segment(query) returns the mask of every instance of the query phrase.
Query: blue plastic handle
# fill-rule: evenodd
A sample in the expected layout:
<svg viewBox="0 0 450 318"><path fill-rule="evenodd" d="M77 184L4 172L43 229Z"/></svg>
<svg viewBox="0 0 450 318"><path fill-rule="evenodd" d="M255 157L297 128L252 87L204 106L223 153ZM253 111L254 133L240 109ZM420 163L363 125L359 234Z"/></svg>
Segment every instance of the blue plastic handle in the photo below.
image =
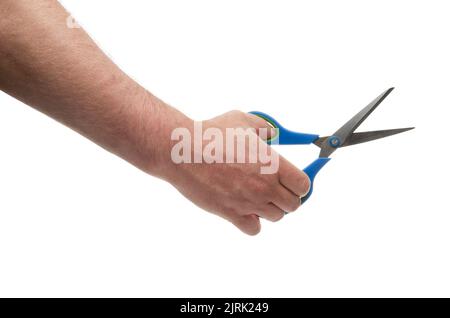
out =
<svg viewBox="0 0 450 318"><path fill-rule="evenodd" d="M269 144L290 145L307 144L311 144L319 138L319 135L307 134L296 132L291 131L285 128L275 119L269 115L258 111L249 112L262 118L272 125L273 127L278 129L278 134L266 142ZM314 180L317 174L330 160L330 158L324 158L320 157L303 170L308 176L310 180L310 189L307 195L302 198L301 201L302 204L308 200L312 194L313 190Z"/></svg>
<svg viewBox="0 0 450 318"><path fill-rule="evenodd" d="M287 145L310 144L317 140L319 137L319 135L311 134L307 134L296 132L291 131L283 127L279 122L269 115L258 111L254 111L249 114L253 114L262 118L272 125L273 127L278 129L278 134L274 137L267 141L267 143L272 144Z"/></svg>
<svg viewBox="0 0 450 318"><path fill-rule="evenodd" d="M322 158L320 157L317 159L307 167L303 170L308 176L310 180L310 189L307 195L302 198L301 201L302 204L306 202L310 197L313 191L314 180L317 174L331 159L332 158Z"/></svg>

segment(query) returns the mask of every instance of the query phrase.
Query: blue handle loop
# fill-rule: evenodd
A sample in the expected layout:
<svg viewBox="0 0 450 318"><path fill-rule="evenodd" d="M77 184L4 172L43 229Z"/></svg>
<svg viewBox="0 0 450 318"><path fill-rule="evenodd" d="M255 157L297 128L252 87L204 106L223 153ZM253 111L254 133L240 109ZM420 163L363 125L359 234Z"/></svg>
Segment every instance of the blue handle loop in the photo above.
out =
<svg viewBox="0 0 450 318"><path fill-rule="evenodd" d="M272 125L273 127L277 129L277 135L266 141L269 144L290 145L307 144L311 144L319 138L319 135L307 134L296 132L291 131L285 128L275 119L269 115L258 111L249 112L262 118ZM301 198L301 204L305 203L310 197L313 191L314 180L319 171L332 159L328 158L324 158L320 157L303 170L308 176L310 180L310 189L307 195Z"/></svg>
<svg viewBox="0 0 450 318"><path fill-rule="evenodd" d="M306 202L310 197L313 191L314 180L317 174L331 159L332 158L322 158L320 157L317 159L307 167L303 170L308 176L310 180L310 189L307 195L302 198L301 201L302 204Z"/></svg>
<svg viewBox="0 0 450 318"><path fill-rule="evenodd" d="M291 131L285 128L275 119L269 115L258 111L254 111L249 113L262 118L275 128L277 129L277 134L266 142L269 144L290 145L307 144L311 144L319 138L319 135L311 134L307 134L296 132Z"/></svg>

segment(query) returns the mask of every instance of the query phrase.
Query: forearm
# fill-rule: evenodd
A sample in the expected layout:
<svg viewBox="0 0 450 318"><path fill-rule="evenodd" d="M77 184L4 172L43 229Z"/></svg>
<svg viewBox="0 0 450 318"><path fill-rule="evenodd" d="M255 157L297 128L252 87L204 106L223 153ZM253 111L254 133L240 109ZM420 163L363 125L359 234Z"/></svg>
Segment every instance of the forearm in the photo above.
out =
<svg viewBox="0 0 450 318"><path fill-rule="evenodd" d="M190 120L149 93L125 74L102 52L81 28L67 28L66 21L68 14L57 1L49 0L36 1L30 0L1 0L0 5L0 88L9 94L70 127L103 147L120 156L142 169L156 175L160 175L161 166L167 161L168 151L160 152L165 143L168 148L170 140L170 131L177 126L189 124Z"/></svg>
<svg viewBox="0 0 450 318"><path fill-rule="evenodd" d="M271 174L262 174L263 162L222 164L220 160L213 164L194 164L182 163L176 167L171 158L171 132L178 127L194 128L192 120L159 100L131 79L107 58L82 29L66 27L68 14L56 0L0 0L0 89L66 125L145 171L168 181L195 204L230 221L247 234L259 233L260 225L258 215L272 221L280 220L286 212L292 212L300 206L300 197L309 192L309 181L307 176L284 159L280 161L274 151L269 151L267 144L254 133L272 128L266 121L256 116L236 111L230 112L204 122L205 127L215 128L218 136L225 136L229 128L252 128L255 139L260 153L271 153L278 170ZM245 158L255 154L255 147L246 146L239 156ZM233 150L232 159L237 159L238 155ZM182 151L197 152L190 147ZM224 149L213 150L220 154Z"/></svg>

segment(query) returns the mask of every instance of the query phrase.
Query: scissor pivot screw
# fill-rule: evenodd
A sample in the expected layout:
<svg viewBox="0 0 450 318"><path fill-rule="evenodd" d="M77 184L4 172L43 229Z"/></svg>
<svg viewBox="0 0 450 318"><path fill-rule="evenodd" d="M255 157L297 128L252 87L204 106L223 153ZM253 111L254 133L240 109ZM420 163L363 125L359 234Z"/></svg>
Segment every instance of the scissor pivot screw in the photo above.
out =
<svg viewBox="0 0 450 318"><path fill-rule="evenodd" d="M328 142L330 146L336 148L340 146L341 144L341 142L339 138L335 136L331 137L330 137Z"/></svg>

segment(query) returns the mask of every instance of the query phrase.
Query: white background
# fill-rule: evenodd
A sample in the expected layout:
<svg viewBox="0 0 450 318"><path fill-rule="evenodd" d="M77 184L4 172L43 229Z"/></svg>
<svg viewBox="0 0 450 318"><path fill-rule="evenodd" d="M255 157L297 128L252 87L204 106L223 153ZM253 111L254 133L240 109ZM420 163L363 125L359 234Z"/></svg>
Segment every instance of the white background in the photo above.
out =
<svg viewBox="0 0 450 318"><path fill-rule="evenodd" d="M155 94L195 119L205 119L233 109L266 111L290 128L308 133L329 134L384 90L393 85L397 88L361 128L378 129L417 126L415 131L383 140L338 151L316 180L314 196L302 209L276 224L264 222L261 234L255 237L246 236L226 222L195 207L168 184L147 175L57 123L4 94L0 98L0 296L266 296L450 296L450 211L448 201L448 116L450 75L449 1L220 1L204 0L124 1L67 1L63 2L108 54L128 73ZM278 150L301 168L317 156L317 148L297 146Z"/></svg>

